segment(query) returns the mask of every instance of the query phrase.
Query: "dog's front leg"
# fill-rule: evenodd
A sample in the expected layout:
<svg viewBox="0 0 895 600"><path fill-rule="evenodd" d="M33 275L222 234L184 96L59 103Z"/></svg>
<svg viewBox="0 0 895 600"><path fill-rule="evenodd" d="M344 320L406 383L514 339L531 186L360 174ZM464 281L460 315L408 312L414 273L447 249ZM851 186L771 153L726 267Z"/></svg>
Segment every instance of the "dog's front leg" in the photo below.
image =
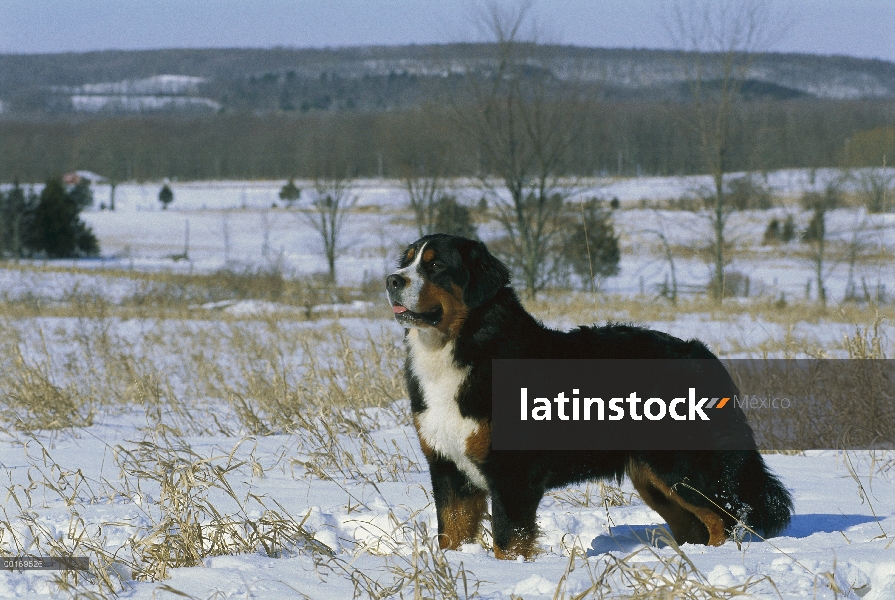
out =
<svg viewBox="0 0 895 600"><path fill-rule="evenodd" d="M474 541L478 535L482 519L487 509L487 492L473 485L453 462L436 455L429 458L429 464L438 523L439 544L442 549L458 549L461 544Z"/></svg>
<svg viewBox="0 0 895 600"><path fill-rule="evenodd" d="M514 560L520 556L526 560L532 559L535 551L538 532L535 514L544 490L529 488L521 486L506 486L494 489L491 496L492 504L492 520L495 557L499 559Z"/></svg>

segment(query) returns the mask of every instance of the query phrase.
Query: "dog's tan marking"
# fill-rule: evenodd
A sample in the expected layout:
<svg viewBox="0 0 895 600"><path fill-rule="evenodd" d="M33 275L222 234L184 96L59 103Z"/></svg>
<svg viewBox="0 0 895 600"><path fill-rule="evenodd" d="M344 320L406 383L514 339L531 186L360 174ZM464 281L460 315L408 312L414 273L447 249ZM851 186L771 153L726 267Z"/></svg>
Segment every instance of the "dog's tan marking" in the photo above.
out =
<svg viewBox="0 0 895 600"><path fill-rule="evenodd" d="M412 247L407 250L406 256L405 254L405 259L408 263L412 262L416 252L416 248Z"/></svg>
<svg viewBox="0 0 895 600"><path fill-rule="evenodd" d="M480 421L478 427L475 432L466 439L466 454L474 461L481 463L486 459L491 449L491 423L486 421Z"/></svg>
<svg viewBox="0 0 895 600"><path fill-rule="evenodd" d="M421 426L417 415L413 415L413 422L416 430L418 434L418 438L420 443L421 449L424 455L428 460L432 460L435 456L435 452L432 448L426 441L420 432Z"/></svg>
<svg viewBox="0 0 895 600"><path fill-rule="evenodd" d="M536 544L537 532L531 532L519 531L514 533L506 547L507 548L499 548L495 542L494 547L494 552L495 558L502 560L513 560L521 556L525 560L531 560L535 552Z"/></svg>
<svg viewBox="0 0 895 600"><path fill-rule="evenodd" d="M643 500L665 520L678 544L689 543L719 546L726 542L727 536L724 518L710 508L698 507L684 500L664 482L646 465L631 461L627 470L633 484Z"/></svg>
<svg viewBox="0 0 895 600"><path fill-rule="evenodd" d="M487 501L488 493L483 490L476 490L472 495L461 498L451 496L441 511L441 520L443 524L443 530L439 536L439 546L443 549L458 549L461 544L474 541L478 534L482 519L487 509Z"/></svg>
<svg viewBox="0 0 895 600"><path fill-rule="evenodd" d="M432 248L427 248L423 253L422 258L423 262L429 262L433 260L435 256L435 252Z"/></svg>
<svg viewBox="0 0 895 600"><path fill-rule="evenodd" d="M442 319L435 328L446 336L446 341L456 339L468 315L469 310L463 301L463 290L454 283L450 292L428 281L422 286L419 298L419 304L423 312L430 310L439 304L442 309Z"/></svg>

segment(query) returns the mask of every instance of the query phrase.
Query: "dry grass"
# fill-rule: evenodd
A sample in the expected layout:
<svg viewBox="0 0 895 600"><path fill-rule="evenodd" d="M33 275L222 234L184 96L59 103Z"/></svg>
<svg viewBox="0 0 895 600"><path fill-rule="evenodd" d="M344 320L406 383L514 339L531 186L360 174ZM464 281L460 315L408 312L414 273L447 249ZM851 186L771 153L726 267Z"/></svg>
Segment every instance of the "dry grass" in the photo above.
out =
<svg viewBox="0 0 895 600"><path fill-rule="evenodd" d="M793 301L779 302L778 298L759 297L741 301L728 301L720 305L715 301L705 296L690 296L680 299L676 305L662 299L651 296L639 298L565 291L549 290L542 293L535 299L521 298L527 309L541 319L561 318L581 324L601 323L607 321L644 322L673 321L686 314L697 314L713 321L731 322L743 317L791 326L801 323L818 323L826 321L872 326L875 321L895 322L895 305L870 305L853 303L824 307L818 303Z"/></svg>
<svg viewBox="0 0 895 600"><path fill-rule="evenodd" d="M337 564L350 577L354 584L356 597L380 599L391 598L427 598L451 600L465 600L475 598L482 583L461 562L452 565L444 551L439 547L438 538L429 529L424 521L417 520L417 514L401 522L390 513L391 531L383 532L373 547L375 552L387 556L383 569L384 578L377 573L362 573L348 563L338 560Z"/></svg>
<svg viewBox="0 0 895 600"><path fill-rule="evenodd" d="M278 557L297 546L331 557L334 551L317 540L303 527L304 521L298 522L280 507L271 510L262 499L250 494L246 497L239 497L227 479L229 475L237 473L246 462L234 460L235 449L227 456L205 457L197 454L180 440L172 440L161 430L157 439L140 441L133 449L117 448L117 460L127 479L159 484L159 496L152 511L154 525L132 544L136 566L133 572L134 579L156 581L166 579L171 568L200 565L206 557L254 552L260 549L269 557ZM237 510L222 513L209 497L210 490L220 490L237 506ZM250 504L261 505L263 512L259 518L248 517Z"/></svg>
<svg viewBox="0 0 895 600"><path fill-rule="evenodd" d="M34 298L0 303L0 419L17 429L9 434L29 448L29 484L6 484L7 500L0 519L0 554L89 555L90 572L62 571L53 582L64 595L112 598L136 580L161 581L175 568L197 565L210 556L258 552L275 557L303 554L321 570L350 580L358 597L474 598L483 584L457 560L441 551L425 517L431 506L402 521L391 514L390 527L367 541L338 550L322 544L307 527L308 507L286 509L271 498L237 492L236 480L263 475L267 467L242 440L231 451L201 452L195 449L195 436L225 435L234 439L289 434L290 446L281 448L281 468L299 480L355 483L377 491L383 482L407 482L424 470L424 460L405 449L414 446L376 433L391 426L411 436L401 372L403 356L398 328L349 329L304 308L314 303L373 298L373 290L336 290L267 274L221 274L201 276L102 271L102 276L135 281L134 290L122 303L75 292L55 304ZM683 313L699 313L724 322L746 315L788 325L825 319L868 324L840 345L855 358L880 358L889 344L882 327L872 323L895 317L892 306L872 311L854 304L828 310L811 305L776 306L768 300L718 305L698 297L673 307L664 302L553 292L527 304L541 318L565 317L584 323L614 319L641 321L671 320ZM758 579L734 587L712 586L672 540L664 540L673 551L660 551L649 545L627 556L606 555L589 559L579 545L566 548L569 563L559 578L555 598L727 598L749 593ZM94 481L65 466L44 441L93 424L97 416L128 412L142 409L146 425L132 441L109 449L120 472L118 479ZM601 510L630 504L633 497L612 484L600 483L551 493L560 505ZM194 303L240 297L269 300L297 308L295 312L240 317L189 307ZM134 498L140 519L133 521L90 523L81 516L82 506ZM63 536L36 517L50 499L59 500L71 513ZM590 587L572 593L565 587L573 570L588 573ZM362 572L355 563L358 556L381 554L379 572ZM110 542L103 528L125 527L133 533L126 544ZM893 467L881 458L875 468L886 473Z"/></svg>
<svg viewBox="0 0 895 600"><path fill-rule="evenodd" d="M216 320L221 318L220 312L209 312L200 307L205 304L230 301L253 300L275 303L296 313L292 318L311 318L311 309L318 305L347 303L357 300L381 300L380 281L374 287L368 284L358 287L335 286L325 275L298 276L276 263L259 266L236 266L210 273L184 273L168 271L141 271L112 268L87 268L72 266L23 264L3 263L3 269L47 278L68 277L73 281L59 297L49 299L31 292L11 297L0 289L0 315L18 318L44 316L104 318L108 317L135 318L206 318L210 315ZM96 280L101 280L122 290L114 302L90 284Z"/></svg>
<svg viewBox="0 0 895 600"><path fill-rule="evenodd" d="M680 600L725 599L750 595L750 590L762 582L774 583L767 577L751 577L741 584L730 586L711 584L663 527L648 531L649 538L643 540L644 546L626 555L605 554L594 559L589 557L580 541L576 540L564 550L568 557L568 563L557 584L553 599L569 598L574 600L620 598L631 600ZM572 592L568 588L570 573L583 569L591 583L585 590ZM672 550L664 552L657 549L660 544Z"/></svg>
<svg viewBox="0 0 895 600"><path fill-rule="evenodd" d="M613 481L602 481L586 482L584 488L576 487L553 491L547 494L561 505L577 508L591 508L602 507L608 512L611 507L630 506L633 498L638 494L631 492L625 493L619 485Z"/></svg>
<svg viewBox="0 0 895 600"><path fill-rule="evenodd" d="M731 374L747 400L757 395L760 408L745 411L760 447L777 450L799 450L821 448L871 448L888 440L895 440L895 363L886 359L885 347L887 343L881 321L877 320L869 328L856 327L853 335L844 337L842 346L850 358L835 360L766 360L730 361ZM785 400L786 406L770 407L770 399ZM847 440L843 438L844 432L849 432ZM822 359L825 352L817 352Z"/></svg>
<svg viewBox="0 0 895 600"><path fill-rule="evenodd" d="M335 553L304 528L304 521L296 520L274 501L251 494L241 498L228 481L247 462L233 459L238 446L228 455L206 457L198 455L181 439L175 437L165 428L159 427L151 436L129 448L118 446L113 449L122 477L117 481L90 482L78 471L66 471L56 463L49 450L32 437L31 443L41 448L40 463L33 462L32 486L8 486L7 497L13 501L3 512L0 529L6 550L18 555L38 554L58 557L89 556L89 571L63 570L55 576L55 583L61 591L104 598L113 596L127 587L132 580L160 581L168 577L171 569L199 565L207 557L263 551L268 557L279 557L301 552L328 559ZM117 498L133 498L145 525L123 522L86 523L78 511L83 504L109 503ZM66 534L61 536L39 520L33 509L41 499L46 504L48 494L63 500L71 513ZM133 528L134 533L125 545L112 548L102 534L103 529L118 526ZM211 492L221 492L237 509L224 512L211 501ZM143 488L158 483L159 495L157 501L150 501Z"/></svg>

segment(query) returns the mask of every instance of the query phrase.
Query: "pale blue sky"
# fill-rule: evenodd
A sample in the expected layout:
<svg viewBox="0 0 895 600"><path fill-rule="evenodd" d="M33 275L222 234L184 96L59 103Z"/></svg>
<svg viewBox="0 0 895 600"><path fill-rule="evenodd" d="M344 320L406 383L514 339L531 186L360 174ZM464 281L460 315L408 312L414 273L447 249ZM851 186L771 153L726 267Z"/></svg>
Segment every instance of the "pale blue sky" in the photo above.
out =
<svg viewBox="0 0 895 600"><path fill-rule="evenodd" d="M477 3L469 0L0 0L0 53L24 53L180 47L324 47L377 44L436 43L468 40L474 37L471 16ZM791 24L774 45L772 50L844 55L895 60L895 0L772 0L773 5ZM543 0L535 3L536 17L552 41L583 46L658 48L671 46L665 27L665 0Z"/></svg>

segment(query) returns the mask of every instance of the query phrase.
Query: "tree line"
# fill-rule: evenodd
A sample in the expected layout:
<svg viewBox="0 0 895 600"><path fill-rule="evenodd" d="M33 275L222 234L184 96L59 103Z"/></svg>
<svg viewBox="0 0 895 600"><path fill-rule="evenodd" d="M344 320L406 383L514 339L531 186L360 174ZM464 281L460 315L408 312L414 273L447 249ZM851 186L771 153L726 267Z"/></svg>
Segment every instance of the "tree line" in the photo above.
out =
<svg viewBox="0 0 895 600"><path fill-rule="evenodd" d="M475 136L457 136L456 109L439 103L416 108L376 113L228 114L191 117L168 115L46 120L0 120L0 180L43 181L49 176L78 169L89 169L116 181L176 179L180 180L312 177L321 152L335 157L356 176L400 178L408 166L430 168L437 153L439 174L446 176L472 176L495 169ZM850 166L878 166L886 150L862 151L869 141L887 140L886 134L871 134L895 125L895 103L891 100L830 100L798 99L740 101L730 116L729 171L834 167L849 161ZM699 132L683 125L693 121L694 104L683 102L611 102L581 98L572 103L551 99L580 130L557 170L564 175L675 175L707 172Z"/></svg>

